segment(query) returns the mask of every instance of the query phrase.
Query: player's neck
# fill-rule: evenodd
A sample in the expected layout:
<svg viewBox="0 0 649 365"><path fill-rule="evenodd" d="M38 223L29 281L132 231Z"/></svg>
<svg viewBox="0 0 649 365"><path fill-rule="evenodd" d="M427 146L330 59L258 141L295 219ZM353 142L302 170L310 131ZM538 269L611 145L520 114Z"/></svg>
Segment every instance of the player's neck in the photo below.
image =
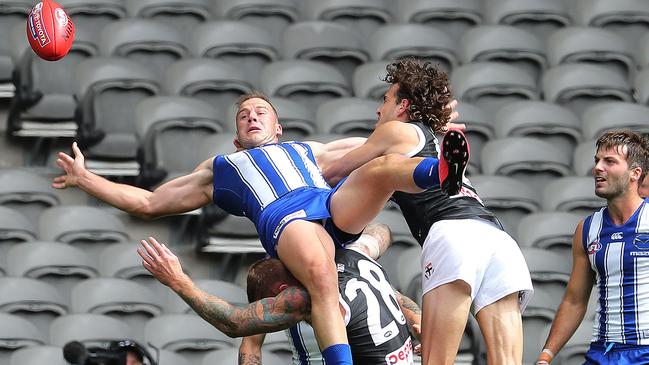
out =
<svg viewBox="0 0 649 365"><path fill-rule="evenodd" d="M630 191L618 197L607 200L607 207L609 216L614 225L621 225L628 221L637 210L644 200L638 195L637 191Z"/></svg>

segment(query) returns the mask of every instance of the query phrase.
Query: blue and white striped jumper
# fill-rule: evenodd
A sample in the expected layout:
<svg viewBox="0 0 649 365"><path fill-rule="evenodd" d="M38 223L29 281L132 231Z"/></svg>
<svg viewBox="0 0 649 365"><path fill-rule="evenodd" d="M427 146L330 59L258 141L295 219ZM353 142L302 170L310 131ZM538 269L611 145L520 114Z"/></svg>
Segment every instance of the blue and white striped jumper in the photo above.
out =
<svg viewBox="0 0 649 365"><path fill-rule="evenodd" d="M645 199L643 203L624 225L617 226L612 223L607 208L603 208L584 220L582 244L587 254L592 268L596 274L596 288L599 297L596 319L593 331L592 342L612 342L633 345L649 345L649 199Z"/></svg>

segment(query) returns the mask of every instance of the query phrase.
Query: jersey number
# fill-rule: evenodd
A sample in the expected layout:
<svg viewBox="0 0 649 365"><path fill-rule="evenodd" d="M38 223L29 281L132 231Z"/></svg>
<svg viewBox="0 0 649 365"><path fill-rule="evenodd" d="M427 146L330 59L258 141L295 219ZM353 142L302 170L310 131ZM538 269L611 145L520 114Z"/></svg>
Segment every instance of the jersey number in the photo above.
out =
<svg viewBox="0 0 649 365"><path fill-rule="evenodd" d="M359 260L358 264L361 280L354 278L348 281L344 294L351 302L356 298L359 291L363 293L367 303L367 325L375 346L378 346L397 336L399 332L396 322L402 325L406 323L405 317L398 305L397 299L391 286L387 281L380 267L368 260ZM381 306L378 299L373 290L371 290L370 285L379 293L384 304L384 308L388 308L393 318L385 327L381 326Z"/></svg>

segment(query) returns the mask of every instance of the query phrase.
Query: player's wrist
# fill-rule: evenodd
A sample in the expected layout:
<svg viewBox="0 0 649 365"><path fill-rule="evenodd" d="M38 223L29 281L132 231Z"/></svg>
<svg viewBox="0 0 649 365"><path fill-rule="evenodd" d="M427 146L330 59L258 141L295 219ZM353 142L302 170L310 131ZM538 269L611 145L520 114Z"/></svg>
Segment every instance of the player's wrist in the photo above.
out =
<svg viewBox="0 0 649 365"><path fill-rule="evenodd" d="M535 365L549 365L553 359L555 355L552 351L546 348L544 348L539 355L536 362L535 361Z"/></svg>

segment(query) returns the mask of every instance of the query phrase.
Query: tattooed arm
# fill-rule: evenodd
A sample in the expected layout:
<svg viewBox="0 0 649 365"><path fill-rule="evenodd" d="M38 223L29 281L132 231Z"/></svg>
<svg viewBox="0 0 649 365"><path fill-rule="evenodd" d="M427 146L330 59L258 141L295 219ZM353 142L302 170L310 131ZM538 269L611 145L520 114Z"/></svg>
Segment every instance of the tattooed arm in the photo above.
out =
<svg viewBox="0 0 649 365"><path fill-rule="evenodd" d="M154 277L177 293L195 312L212 325L230 337L238 337L278 331L289 327L306 318L310 310L310 298L305 288L293 286L289 287L273 298L267 298L242 306L234 305L216 296L209 294L197 287L194 283L183 271L178 258L163 244L158 243L154 238L150 237L148 241L141 241L142 248L138 249L138 254L142 257L144 266Z"/></svg>
<svg viewBox="0 0 649 365"><path fill-rule="evenodd" d="M421 328L421 310L415 302L411 299L406 296L395 290L399 304L403 313L405 317L411 332L419 337L420 330L414 329L414 326L417 325L419 329Z"/></svg>
<svg viewBox="0 0 649 365"><path fill-rule="evenodd" d="M260 335L248 336L243 338L239 348L238 365L261 365L261 349L265 336L264 334L258 334Z"/></svg>

